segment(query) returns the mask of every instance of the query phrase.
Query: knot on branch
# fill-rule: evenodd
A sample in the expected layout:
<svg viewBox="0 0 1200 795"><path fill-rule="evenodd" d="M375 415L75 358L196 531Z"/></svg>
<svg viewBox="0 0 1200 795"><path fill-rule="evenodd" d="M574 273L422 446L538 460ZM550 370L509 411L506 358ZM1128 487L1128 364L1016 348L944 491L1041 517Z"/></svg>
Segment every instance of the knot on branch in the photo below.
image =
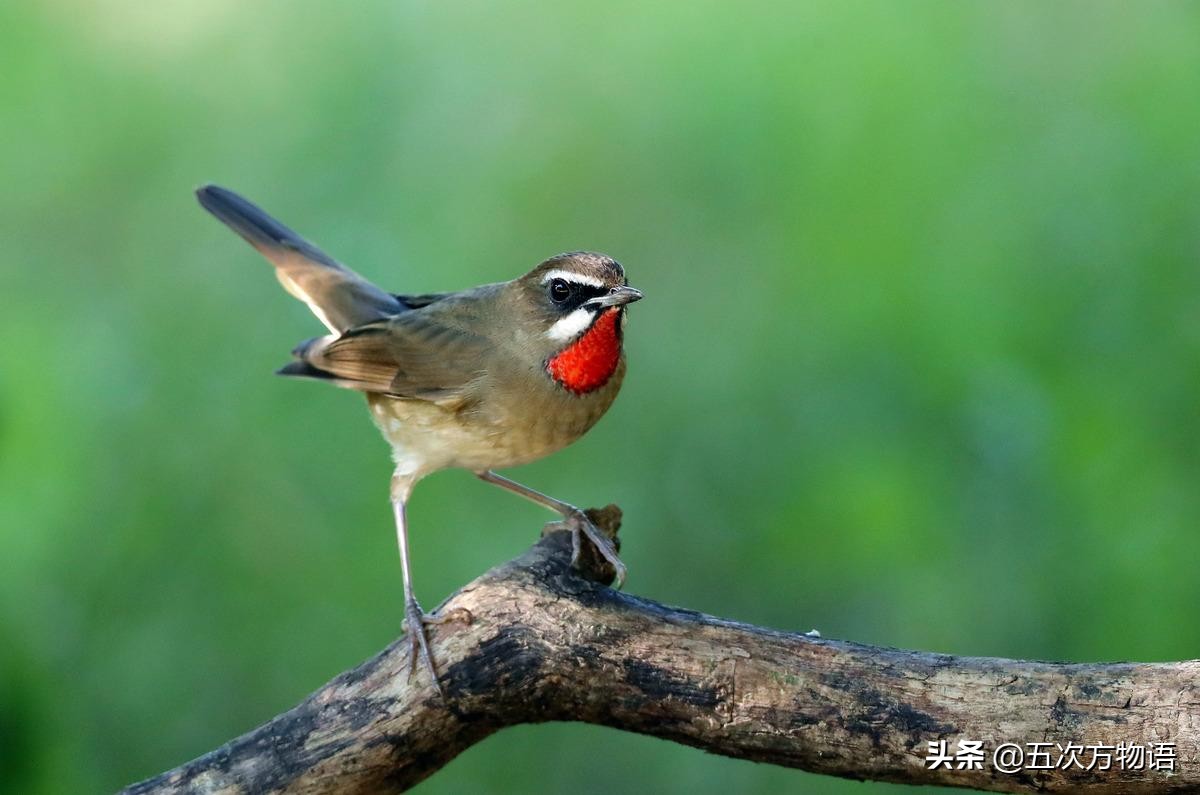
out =
<svg viewBox="0 0 1200 795"><path fill-rule="evenodd" d="M606 585L611 584L616 576L615 568L590 544L584 543L580 550L580 557L575 566L571 566L571 533L558 522L550 522L543 529L541 542L533 548L536 552L539 548L546 554L549 564L560 564L575 569L575 575L587 580ZM583 513L611 541L619 553L621 544L618 534L622 521L623 513L618 505L610 504L602 508L588 508ZM525 555L513 562L519 564L532 565Z"/></svg>

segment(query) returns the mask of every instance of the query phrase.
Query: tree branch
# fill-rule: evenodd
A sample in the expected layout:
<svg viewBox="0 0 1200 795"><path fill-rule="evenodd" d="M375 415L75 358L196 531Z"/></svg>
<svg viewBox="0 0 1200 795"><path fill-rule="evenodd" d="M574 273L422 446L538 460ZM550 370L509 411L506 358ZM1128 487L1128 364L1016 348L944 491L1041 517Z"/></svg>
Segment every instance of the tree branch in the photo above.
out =
<svg viewBox="0 0 1200 795"><path fill-rule="evenodd" d="M524 555L485 574L448 598L437 613L461 619L430 627L431 648L446 694L443 700L421 670L409 677L407 646L403 639L326 685L298 706L197 760L128 788L125 793L401 792L432 774L466 748L507 725L558 720L583 721L662 737L720 754L849 778L957 786L1012 792L1168 792L1200 788L1200 661L1153 664L1057 664L900 651L768 630L667 606L609 589L612 572L596 557L585 560L582 574L569 568L570 543L566 532L546 535ZM1178 758L1172 775L1147 769L1029 770L1007 775L994 768L991 750L1002 743L1175 744ZM928 743L945 739L952 754L958 739L985 741L982 769L928 769ZM612 506L589 514L615 538L621 512Z"/></svg>

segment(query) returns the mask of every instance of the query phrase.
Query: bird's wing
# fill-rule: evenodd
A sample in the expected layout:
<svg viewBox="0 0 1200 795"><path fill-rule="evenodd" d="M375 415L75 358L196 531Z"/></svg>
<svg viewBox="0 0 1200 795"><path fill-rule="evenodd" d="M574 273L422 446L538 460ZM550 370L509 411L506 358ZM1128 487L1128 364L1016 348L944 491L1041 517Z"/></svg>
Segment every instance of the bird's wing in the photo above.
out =
<svg viewBox="0 0 1200 795"><path fill-rule="evenodd" d="M389 319L349 329L342 336L317 338L294 351L299 360L279 370L284 375L318 378L361 391L425 400L447 406L461 406L470 401L472 389L483 375L491 346L485 338L466 330L443 323L421 312L406 312Z"/></svg>
<svg viewBox="0 0 1200 795"><path fill-rule="evenodd" d="M278 279L289 293L306 303L315 315L335 334L406 310L408 306L333 259L249 201L232 191L210 184L197 190L196 195L203 207L245 239L275 266Z"/></svg>

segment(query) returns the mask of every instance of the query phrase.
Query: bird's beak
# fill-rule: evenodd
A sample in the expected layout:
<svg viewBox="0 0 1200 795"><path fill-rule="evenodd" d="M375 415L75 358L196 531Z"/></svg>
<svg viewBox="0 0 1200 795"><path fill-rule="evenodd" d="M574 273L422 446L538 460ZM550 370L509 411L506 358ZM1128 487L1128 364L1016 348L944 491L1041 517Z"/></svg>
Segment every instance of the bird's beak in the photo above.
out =
<svg viewBox="0 0 1200 795"><path fill-rule="evenodd" d="M611 289L607 295L591 299L586 303L603 308L625 305L639 300L643 298L643 294L640 290L627 286L619 286Z"/></svg>

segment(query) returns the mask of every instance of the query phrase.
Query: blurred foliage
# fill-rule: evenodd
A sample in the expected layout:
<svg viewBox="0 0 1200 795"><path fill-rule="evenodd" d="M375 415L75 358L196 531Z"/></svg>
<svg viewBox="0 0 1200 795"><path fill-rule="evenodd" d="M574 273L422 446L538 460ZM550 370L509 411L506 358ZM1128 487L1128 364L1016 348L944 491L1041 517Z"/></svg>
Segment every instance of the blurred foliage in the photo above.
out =
<svg viewBox="0 0 1200 795"><path fill-rule="evenodd" d="M622 503L631 592L746 621L867 642L967 654L1082 660L1191 658L1200 646L1200 487L1200 13L1193 4L1007 3L372 3L44 0L0 5L0 611L0 790L17 793L105 792L183 761L272 716L395 637L401 617L401 584L386 496L389 459L358 397L340 390L270 377L292 346L321 327L277 286L260 257L196 207L190 189L210 179L242 191L383 286L416 293L510 278L559 250L591 247L617 256L647 297L630 315L630 377L609 417L573 448L512 474L535 487L581 504ZM554 725L510 729L467 752L419 792L861 792L865 786L740 762L597 727ZM417 592L427 605L528 545L547 516L463 473L441 473L418 487L412 507Z"/></svg>

